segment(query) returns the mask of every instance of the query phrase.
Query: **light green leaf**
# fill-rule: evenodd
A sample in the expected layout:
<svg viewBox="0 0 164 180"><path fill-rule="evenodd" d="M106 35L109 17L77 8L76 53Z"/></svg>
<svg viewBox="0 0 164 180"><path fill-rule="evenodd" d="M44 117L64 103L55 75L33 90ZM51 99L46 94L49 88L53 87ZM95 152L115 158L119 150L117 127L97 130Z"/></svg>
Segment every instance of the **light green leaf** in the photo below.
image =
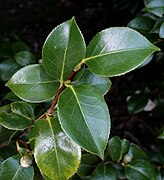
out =
<svg viewBox="0 0 164 180"><path fill-rule="evenodd" d="M0 124L8 129L15 130L22 130L32 125L32 120L34 115L33 108L28 104L24 102L15 102L11 104L11 108L9 112L9 109L8 112L4 111L1 111L0 114Z"/></svg>
<svg viewBox="0 0 164 180"><path fill-rule="evenodd" d="M133 160L131 163L126 165L125 168L125 172L126 176L128 179L129 180L139 179L140 180L157 180L157 173L153 168L148 161L141 159L136 159L138 160Z"/></svg>
<svg viewBox="0 0 164 180"><path fill-rule="evenodd" d="M81 151L80 147L71 140L62 130L60 126L56 117L51 119L47 118L44 125L40 130L38 137L36 139L34 152L34 156L37 164L41 171L47 176L52 179L63 180L63 179L67 179L73 175L77 170L80 163L81 155Z"/></svg>
<svg viewBox="0 0 164 180"><path fill-rule="evenodd" d="M30 64L35 63L36 60L34 55L30 52L26 51L20 51L22 52L18 52L15 56L15 58L16 62L22 66L24 66Z"/></svg>
<svg viewBox="0 0 164 180"><path fill-rule="evenodd" d="M160 38L164 38L164 22L163 22L160 28L159 33Z"/></svg>
<svg viewBox="0 0 164 180"><path fill-rule="evenodd" d="M134 69L144 62L151 54L159 49L148 41L147 39L137 32L129 28L125 27L113 27L115 28L111 28L104 30L96 35L93 39L89 44L87 48L86 58L82 61L87 64L91 72L92 72L99 75L106 76L115 76L123 74L128 72Z"/></svg>
<svg viewBox="0 0 164 180"><path fill-rule="evenodd" d="M59 98L58 107L59 118L62 126L66 133L77 143L83 148L91 153L99 155L103 159L104 157L104 151L108 140L110 129L110 118L107 106L103 98L100 94L95 91L95 89L89 86L70 86L65 90L63 91Z"/></svg>
<svg viewBox="0 0 164 180"><path fill-rule="evenodd" d="M75 85L88 85L94 87L99 93L103 95L107 93L107 92L110 88L112 83L111 82L109 79L110 78L99 76L98 76L92 73L87 69L86 69L83 76L77 81L76 80Z"/></svg>
<svg viewBox="0 0 164 180"><path fill-rule="evenodd" d="M84 40L82 35L76 23L74 18L72 18L72 19L63 23L55 28L50 34L46 40L44 45L42 54L43 56L43 62L44 66L48 73L61 82L65 81L76 65L81 62L85 55L85 49L86 49Z"/></svg>
<svg viewBox="0 0 164 180"><path fill-rule="evenodd" d="M164 13L164 1L162 0L151 0L147 5L144 10L152 13L156 15L157 16L162 17L162 16Z"/></svg>
<svg viewBox="0 0 164 180"><path fill-rule="evenodd" d="M16 155L7 159L1 164L0 171L0 179L3 180L33 180L34 176L34 171L33 167L26 168L22 168L20 164L20 161L21 157L18 153L18 155Z"/></svg>
<svg viewBox="0 0 164 180"><path fill-rule="evenodd" d="M116 180L117 178L117 174L116 170L112 167L108 165L103 165L99 166L94 170L92 175L91 178L93 180Z"/></svg>
<svg viewBox="0 0 164 180"><path fill-rule="evenodd" d="M21 69L15 73L12 77L6 84L6 86L10 88L16 95L25 101L33 103L42 102L49 100L55 95L59 87L59 82L58 82L50 77L46 72L43 66L38 64L34 64L36 65L29 65Z"/></svg>

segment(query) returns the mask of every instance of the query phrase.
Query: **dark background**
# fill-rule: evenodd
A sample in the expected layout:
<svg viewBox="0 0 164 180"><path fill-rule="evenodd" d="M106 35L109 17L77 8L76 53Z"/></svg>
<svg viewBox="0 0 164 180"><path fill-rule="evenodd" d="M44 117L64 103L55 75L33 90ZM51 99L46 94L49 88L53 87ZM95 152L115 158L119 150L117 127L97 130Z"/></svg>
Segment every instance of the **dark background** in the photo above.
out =
<svg viewBox="0 0 164 180"><path fill-rule="evenodd" d="M32 52L34 52L38 58L41 58L41 49L44 42L49 33L51 32L54 27L63 22L70 19L74 16L83 34L87 44L95 35L95 34L104 29L115 26L127 26L128 22L132 20L144 8L144 4L142 0L103 0L99 1L93 0L26 0L28 1L20 0L0 0L0 24L1 32L12 41L17 36L20 38L31 47ZM149 84L156 79L161 79L161 71L159 66L153 62L143 68L136 70L123 76L112 78L113 85L111 89L107 94L105 98L109 107L112 121L112 131L111 136L118 135L123 138L126 138L144 148L148 148L154 150L154 132L157 132L162 126L161 118L156 119L149 114L142 112L136 115L131 116L128 114L126 98L127 92L132 91L142 82L142 84ZM157 88L153 85L151 86L153 92Z"/></svg>

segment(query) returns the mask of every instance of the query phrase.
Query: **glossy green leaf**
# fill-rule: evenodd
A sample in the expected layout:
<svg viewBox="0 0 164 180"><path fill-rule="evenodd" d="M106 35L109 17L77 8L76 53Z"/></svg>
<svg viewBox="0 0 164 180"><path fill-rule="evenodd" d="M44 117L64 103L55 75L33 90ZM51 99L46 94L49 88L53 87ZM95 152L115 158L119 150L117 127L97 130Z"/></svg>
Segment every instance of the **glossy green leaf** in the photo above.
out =
<svg viewBox="0 0 164 180"><path fill-rule="evenodd" d="M87 69L86 69L83 76L77 81L74 83L77 85L88 85L94 87L99 93L103 95L107 93L107 92L110 88L112 83L111 82L109 79L110 78L99 76L98 76L92 73Z"/></svg>
<svg viewBox="0 0 164 180"><path fill-rule="evenodd" d="M160 28L159 33L160 38L164 38L164 22L163 22Z"/></svg>
<svg viewBox="0 0 164 180"><path fill-rule="evenodd" d="M22 130L32 125L32 120L34 115L33 108L28 104L24 102L15 102L11 104L11 108L10 112L2 111L0 113L0 124L8 129L15 130Z"/></svg>
<svg viewBox="0 0 164 180"><path fill-rule="evenodd" d="M144 62L145 59L155 51L159 50L160 49L150 43L147 39L137 32L129 28L125 27L114 27L116 28L111 28L104 30L97 34L89 44L87 48L86 58L82 61L87 64L91 72L92 72L99 75L106 76L115 76L123 74L132 70L139 66L140 64Z"/></svg>
<svg viewBox="0 0 164 180"><path fill-rule="evenodd" d="M109 151L111 158L113 161L120 161L122 157L121 148L121 140L118 136L114 136L116 137L111 138L108 143L107 150L108 151Z"/></svg>
<svg viewBox="0 0 164 180"><path fill-rule="evenodd" d="M91 178L93 180L115 180L117 179L117 175L115 169L112 167L108 165L103 165L99 166L94 170L92 175Z"/></svg>
<svg viewBox="0 0 164 180"><path fill-rule="evenodd" d="M18 52L15 56L15 58L16 62L22 66L25 66L29 64L35 63L36 59L34 55L30 52L26 51L20 51L22 52Z"/></svg>
<svg viewBox="0 0 164 180"><path fill-rule="evenodd" d="M101 162L101 159L99 157L89 153L86 153L82 155L82 157L81 161L80 166L77 173L80 177L82 177L90 175L97 164Z"/></svg>
<svg viewBox="0 0 164 180"><path fill-rule="evenodd" d="M128 110L129 114L135 114L141 112L147 104L148 102L148 98L146 96L139 94L135 94L129 98L128 103Z"/></svg>
<svg viewBox="0 0 164 180"><path fill-rule="evenodd" d="M147 5L144 10L152 13L156 15L157 16L162 17L162 16L164 13L164 1L162 0L151 0Z"/></svg>
<svg viewBox="0 0 164 180"><path fill-rule="evenodd" d="M113 137L109 140L108 145L106 151L106 159L109 160L110 158L114 161L118 161L118 162L123 158L123 154L124 155L128 152L130 144L128 143L130 142L125 139L121 140L118 136L115 136Z"/></svg>
<svg viewBox="0 0 164 180"><path fill-rule="evenodd" d="M48 73L53 76L53 78L60 80L60 82L65 81L76 65L81 62L85 55L85 43L82 35L76 23L74 18L72 18L72 19L63 23L55 28L50 34L46 40L43 49L42 57L44 66Z"/></svg>
<svg viewBox="0 0 164 180"><path fill-rule="evenodd" d="M34 176L34 170L32 166L28 168L22 168L20 164L20 161L21 157L18 153L18 155L16 155L7 159L1 164L0 171L0 179L5 180L33 180Z"/></svg>
<svg viewBox="0 0 164 180"><path fill-rule="evenodd" d="M125 173L128 179L129 180L139 179L140 180L157 180L157 173L153 168L148 161L141 159L137 159L139 160L135 160L125 166Z"/></svg>
<svg viewBox="0 0 164 180"><path fill-rule="evenodd" d="M35 64L36 65L29 65L21 69L15 73L12 77L6 84L16 95L25 101L33 103L42 102L52 99L52 98L56 93L59 87L59 83L55 80L50 77L46 72L43 66Z"/></svg>
<svg viewBox="0 0 164 180"><path fill-rule="evenodd" d="M148 17L143 16L139 16L137 17L128 23L128 27L132 28L145 35L147 32L148 34L153 27L155 22L155 21L151 19Z"/></svg>
<svg viewBox="0 0 164 180"><path fill-rule="evenodd" d="M104 155L104 151L108 140L110 129L110 119L108 109L105 102L103 98L100 94L95 91L95 89L89 86L70 86L65 90L63 91L59 98L58 107L59 118L62 126L66 133L77 143L83 148L88 151L94 154L98 155L103 159Z"/></svg>
<svg viewBox="0 0 164 180"><path fill-rule="evenodd" d="M50 178L60 180L67 179L73 175L77 170L80 163L81 155L81 151L80 147L71 140L62 130L60 126L56 117L51 119L47 118L45 121L45 123L40 130L38 137L37 136L35 144L34 155L35 159L38 166L44 174Z"/></svg>
<svg viewBox="0 0 164 180"><path fill-rule="evenodd" d="M15 101L19 101L22 100L11 91L9 92L4 96L3 100Z"/></svg>
<svg viewBox="0 0 164 180"><path fill-rule="evenodd" d="M0 78L2 81L6 81L9 80L14 73L22 67L11 59L8 59L3 61L0 63Z"/></svg>
<svg viewBox="0 0 164 180"><path fill-rule="evenodd" d="M133 157L131 158L133 159L148 159L148 158L146 154L140 147L135 144L131 143L129 150L127 154Z"/></svg>

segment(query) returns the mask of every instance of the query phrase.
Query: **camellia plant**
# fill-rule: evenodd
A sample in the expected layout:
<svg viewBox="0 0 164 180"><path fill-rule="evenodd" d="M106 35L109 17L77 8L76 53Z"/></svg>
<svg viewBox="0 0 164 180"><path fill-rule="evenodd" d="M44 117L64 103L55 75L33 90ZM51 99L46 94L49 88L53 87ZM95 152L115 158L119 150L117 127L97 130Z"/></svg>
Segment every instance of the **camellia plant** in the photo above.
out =
<svg viewBox="0 0 164 180"><path fill-rule="evenodd" d="M153 53L159 49L147 40L143 35L127 27L117 27L105 29L96 35L86 48L83 36L78 27L74 18L73 18L56 27L48 36L43 46L42 57L42 64L36 64L28 65L17 71L6 84L21 100L1 107L0 110L0 119L1 129L10 133L10 140L6 143L16 142L18 154L7 159L1 164L0 175L1 179L34 179L34 168L39 169L42 176L46 179L54 179L61 180L68 179L76 173L79 167L81 160L81 154L82 150L98 156L103 160L105 150L107 145L111 127L109 111L107 106L103 97L110 88L111 84L109 77L122 75L134 69L140 65ZM40 112L38 117L34 110L36 105L31 103L49 102L50 106L46 112ZM120 161L123 155L112 159Z"/></svg>

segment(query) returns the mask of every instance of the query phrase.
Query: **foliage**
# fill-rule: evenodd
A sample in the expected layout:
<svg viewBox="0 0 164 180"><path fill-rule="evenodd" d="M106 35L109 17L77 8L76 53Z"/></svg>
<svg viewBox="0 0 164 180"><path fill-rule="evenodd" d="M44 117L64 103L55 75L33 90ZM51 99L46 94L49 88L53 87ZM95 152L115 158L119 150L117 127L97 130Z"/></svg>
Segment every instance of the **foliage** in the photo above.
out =
<svg viewBox="0 0 164 180"><path fill-rule="evenodd" d="M1 179L32 179L38 177L42 177L45 179L97 179L101 178L114 179L124 178L133 179L155 179L162 178L158 168L151 164L146 153L145 153L136 145L131 143L126 139L121 140L117 135L109 140L111 125L109 111L103 96L104 96L111 86L111 81L107 78L124 74L138 67L152 54L159 49L138 32L126 27L118 27L105 29L96 35L86 47L82 33L78 27L74 18L72 18L56 27L47 38L43 46L42 57L43 64L31 64L36 61L31 53L23 51L19 51L14 57L19 66L26 66L17 69L14 75L8 81L9 76L1 79L7 81L6 86L10 88L20 99L0 108L0 118L2 142L1 144L2 150L0 154L2 165L1 164L0 175ZM7 156L3 153L9 145L15 146L16 141L16 149ZM40 102L45 102L45 106L42 110L40 106ZM1 56L4 58L8 57L7 51ZM8 167L12 167L8 173ZM4 136L7 132L9 137ZM51 107L47 108L48 104Z"/></svg>

